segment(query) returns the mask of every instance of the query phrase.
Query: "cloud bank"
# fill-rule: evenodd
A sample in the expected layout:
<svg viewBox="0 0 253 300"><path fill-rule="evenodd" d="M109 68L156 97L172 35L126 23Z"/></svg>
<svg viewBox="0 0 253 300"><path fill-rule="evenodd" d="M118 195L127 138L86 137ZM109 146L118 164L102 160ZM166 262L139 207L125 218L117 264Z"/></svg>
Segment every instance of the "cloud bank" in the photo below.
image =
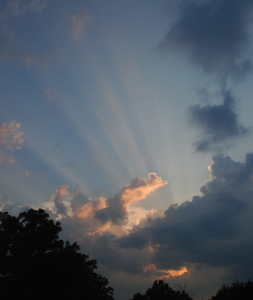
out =
<svg viewBox="0 0 253 300"><path fill-rule="evenodd" d="M66 240L77 241L82 250L98 260L105 273L112 274L122 274L116 276L138 276L135 278L168 279L177 284L180 277L191 281L191 287L198 287L200 278L202 286L206 290L216 282L231 281L235 276L241 280L248 279L251 275L253 265L251 259L253 248L252 222L253 208L253 189L252 185L253 177L253 153L247 153L244 163L234 161L228 156L219 155L213 156L212 162L209 168L210 174L210 180L200 189L201 195L193 197L191 201L186 201L180 205L174 204L169 206L165 211L159 210L148 212L134 225L126 230L126 225L130 217L128 208L137 206L139 200L145 198L148 194L165 185L164 181L154 173L149 174L149 179L134 178L131 183L117 192L114 196L92 200L85 197L79 189L75 188L69 203L73 211L73 215L67 215L66 197L68 196L67 185L60 186L52 197L58 213L48 210L51 217L57 218L59 213L62 217L61 221L63 229L60 237ZM19 212L21 208L14 207L9 204L4 208Z"/></svg>
<svg viewBox="0 0 253 300"><path fill-rule="evenodd" d="M250 278L252 268L251 257L253 249L252 221L253 207L253 190L252 186L253 174L253 153L247 153L244 163L233 161L230 157L221 155L213 156L212 162L209 168L210 174L210 181L200 188L201 195L193 197L191 201L186 201L180 205L174 204L169 206L165 211L159 210L148 212L134 225L126 229L127 223L130 218L129 205L138 206L138 201L156 189L166 184L155 174L151 173L148 179L136 178L127 186L118 191L114 196L107 198L99 198L91 201L80 192L76 193L71 200L71 205L77 204L75 211L72 216L65 217L61 220L63 228L62 236L64 239L77 240L83 251L93 255L108 274L122 274L116 276L135 276L154 280L159 278L168 279L176 284L180 277L190 281L191 286L198 288L200 278L204 289L208 292L208 288L216 284L215 288L225 280L231 281L235 276L243 280Z"/></svg>
<svg viewBox="0 0 253 300"><path fill-rule="evenodd" d="M253 174L253 154L250 153L246 155L245 163L235 162L229 157L225 157L221 155L214 156L212 163L209 169L211 173L211 180L204 185L201 189L202 196L193 196L192 201L188 201L180 205L172 205L158 218L149 218L142 224L135 226L129 234L117 239L117 243L121 249L131 249L142 250L152 247L152 256L149 262L155 265L157 269L170 269L179 270L185 267L189 268L195 264L227 268L231 274L235 273L246 278L250 276L252 267L251 260L251 253L253 249L253 237L251 232L253 207L253 190L252 186Z"/></svg>

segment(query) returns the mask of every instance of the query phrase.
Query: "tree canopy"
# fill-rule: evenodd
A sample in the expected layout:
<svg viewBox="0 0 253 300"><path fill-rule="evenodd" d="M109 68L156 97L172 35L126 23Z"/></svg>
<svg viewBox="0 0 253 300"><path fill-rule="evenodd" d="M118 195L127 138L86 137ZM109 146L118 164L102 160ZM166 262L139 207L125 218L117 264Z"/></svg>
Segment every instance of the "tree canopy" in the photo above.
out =
<svg viewBox="0 0 253 300"><path fill-rule="evenodd" d="M132 300L192 300L192 299L189 295L189 294L184 291L176 291L172 289L169 285L162 280L156 280L153 284L153 286L147 290L145 294L138 293L134 295Z"/></svg>
<svg viewBox="0 0 253 300"><path fill-rule="evenodd" d="M237 280L230 284L223 284L221 288L217 291L216 295L211 297L211 300L252 300L253 298L253 281L249 280L245 282L240 282Z"/></svg>
<svg viewBox="0 0 253 300"><path fill-rule="evenodd" d="M6 212L0 212L0 279L1 299L19 299L21 294L25 299L56 299L60 298L102 300L113 300L113 289L108 286L108 280L94 272L97 267L97 260L88 260L89 256L84 254L78 253L79 247L76 242L72 244L59 239L59 233L62 229L59 222L54 222L45 211L41 209L37 210L30 209L29 211L21 213L18 217L11 216Z"/></svg>

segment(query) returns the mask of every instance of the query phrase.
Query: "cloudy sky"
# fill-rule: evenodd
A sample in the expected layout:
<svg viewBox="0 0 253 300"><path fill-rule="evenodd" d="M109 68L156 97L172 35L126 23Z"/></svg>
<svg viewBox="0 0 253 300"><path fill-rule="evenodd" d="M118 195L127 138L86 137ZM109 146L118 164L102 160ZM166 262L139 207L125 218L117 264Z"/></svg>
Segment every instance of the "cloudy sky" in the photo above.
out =
<svg viewBox="0 0 253 300"><path fill-rule="evenodd" d="M116 300L128 300L137 292L144 292L157 278L162 278L173 287L186 284L196 300L207 299L214 294L223 282L230 282L235 278L245 280L252 276L253 227L253 137L252 133L253 121L252 81L253 71L253 0L17 0L1 0L0 5L0 97L1 101L0 120L0 209L15 215L29 207L46 208L52 218L61 219L63 229L61 237L72 242L77 241L82 251L98 261L98 273L106 277L114 288Z"/></svg>

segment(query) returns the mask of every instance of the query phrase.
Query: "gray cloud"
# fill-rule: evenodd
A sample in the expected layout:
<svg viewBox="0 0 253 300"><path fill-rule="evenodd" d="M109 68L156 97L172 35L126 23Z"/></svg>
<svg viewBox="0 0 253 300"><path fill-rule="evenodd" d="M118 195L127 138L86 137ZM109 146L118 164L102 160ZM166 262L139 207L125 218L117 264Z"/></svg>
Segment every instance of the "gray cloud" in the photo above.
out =
<svg viewBox="0 0 253 300"><path fill-rule="evenodd" d="M231 93L232 92L228 90L223 93L223 103L219 105L209 105L201 107L200 105L194 105L189 108L189 114L191 123L202 131L203 137L198 141L194 145L197 151L203 152L211 150L216 146L222 143L223 145L228 141L239 137L243 137L251 131L239 123L238 116L236 112L235 105L235 99Z"/></svg>
<svg viewBox="0 0 253 300"><path fill-rule="evenodd" d="M79 189L78 190L78 186L77 188L74 192L73 199L72 197L70 208L71 206L72 210L73 213L86 204L90 202L89 198L83 195Z"/></svg>
<svg viewBox="0 0 253 300"><path fill-rule="evenodd" d="M67 216L67 208L63 201L63 196L68 196L69 194L67 190L68 186L69 187L66 183L65 185L59 186L57 190L56 189L56 194L54 194L50 197L50 201L54 203L57 210L57 214L60 214L64 216Z"/></svg>
<svg viewBox="0 0 253 300"><path fill-rule="evenodd" d="M176 7L178 16L165 37L158 46L158 48L166 51L173 50L180 52L184 55L186 54L191 62L205 71L209 73L215 73L222 77L243 77L253 70L253 66L252 61L247 58L248 51L250 48L250 36L248 31L249 26L252 22L253 4L252 0L215 0L211 1L207 0L202 1L194 0L188 1L180 1Z"/></svg>
<svg viewBox="0 0 253 300"><path fill-rule="evenodd" d="M10 215L17 216L21 213L25 211L27 211L32 207L28 206L23 206L16 204L14 204L6 203L3 208L2 211L3 212L8 212Z"/></svg>

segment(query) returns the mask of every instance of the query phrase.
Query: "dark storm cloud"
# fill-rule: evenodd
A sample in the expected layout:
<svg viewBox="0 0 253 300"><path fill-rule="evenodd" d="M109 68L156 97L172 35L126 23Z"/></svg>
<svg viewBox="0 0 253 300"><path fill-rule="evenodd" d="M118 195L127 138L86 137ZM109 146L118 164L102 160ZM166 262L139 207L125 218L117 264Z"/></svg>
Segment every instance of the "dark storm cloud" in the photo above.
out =
<svg viewBox="0 0 253 300"><path fill-rule="evenodd" d="M240 77L246 75L253 70L253 66L252 61L247 58L248 51L250 48L250 36L248 31L249 27L253 20L252 16L253 8L253 4L252 0L223 0L203 1L192 0L188 1L179 1L177 8L178 17L159 46L157 47L162 50L175 50L187 55L191 62L205 71L209 73L215 72L224 77L233 76Z"/></svg>
<svg viewBox="0 0 253 300"><path fill-rule="evenodd" d="M202 151L202 152L210 150L216 145L222 142L223 144L229 140L239 137L244 137L250 131L240 124L238 120L238 115L235 110L235 100L229 89L223 93L223 103L219 105L209 105L201 107L200 105L194 105L189 108L189 114L191 123L202 131L203 137L198 141L195 144L196 151Z"/></svg>
<svg viewBox="0 0 253 300"><path fill-rule="evenodd" d="M253 237L251 229L253 225L252 217L253 211L253 191L252 187L253 171L253 154L251 153L246 156L245 163L233 162L230 157L214 156L212 164L209 168L211 172L212 180L201 188L202 196L194 196L191 202L186 202L180 205L171 205L160 218L146 220L146 223L135 227L130 234L119 238L115 241L121 249L145 249L150 246L154 249L150 262L160 269L179 269L183 266L189 266L196 263L211 266L243 269L243 266L253 266L251 258L253 249ZM246 276L250 276L250 273L244 274Z"/></svg>

